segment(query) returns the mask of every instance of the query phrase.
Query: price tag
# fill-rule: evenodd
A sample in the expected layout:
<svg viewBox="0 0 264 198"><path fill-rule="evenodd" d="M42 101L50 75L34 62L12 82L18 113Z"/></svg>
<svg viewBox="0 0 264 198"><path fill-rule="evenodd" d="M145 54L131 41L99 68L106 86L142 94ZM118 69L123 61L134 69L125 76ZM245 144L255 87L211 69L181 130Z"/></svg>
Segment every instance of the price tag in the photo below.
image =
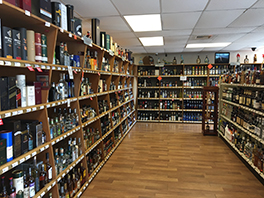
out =
<svg viewBox="0 0 264 198"><path fill-rule="evenodd" d="M61 67L58 67L58 70L61 70Z"/></svg>
<svg viewBox="0 0 264 198"><path fill-rule="evenodd" d="M60 141L60 139L58 139L57 138L56 143Z"/></svg>
<svg viewBox="0 0 264 198"><path fill-rule="evenodd" d="M0 4L2 4L2 0L0 0Z"/></svg>
<svg viewBox="0 0 264 198"><path fill-rule="evenodd" d="M15 62L14 65L18 67L22 66L21 65L21 63L17 62Z"/></svg>
<svg viewBox="0 0 264 198"><path fill-rule="evenodd" d="M63 34L64 30L65 29L60 28L60 32L62 32Z"/></svg>
<svg viewBox="0 0 264 198"><path fill-rule="evenodd" d="M25 15L30 16L31 15L30 11L26 10L25 11Z"/></svg>
<svg viewBox="0 0 264 198"><path fill-rule="evenodd" d="M40 147L40 152L44 151L45 149L43 146L41 149Z"/></svg>
<svg viewBox="0 0 264 198"><path fill-rule="evenodd" d="M55 103L53 103L52 106L53 107L57 104Z"/></svg>
<svg viewBox="0 0 264 198"><path fill-rule="evenodd" d="M0 118L0 126L4 124L2 118Z"/></svg>
<svg viewBox="0 0 264 198"><path fill-rule="evenodd" d="M2 169L2 174L8 171L10 169L7 167Z"/></svg>
<svg viewBox="0 0 264 198"><path fill-rule="evenodd" d="M5 113L5 118L8 117L12 116L11 115L11 112L7 113Z"/></svg>
<svg viewBox="0 0 264 198"><path fill-rule="evenodd" d="M45 67L48 69L50 69L50 66Z"/></svg>
<svg viewBox="0 0 264 198"><path fill-rule="evenodd" d="M28 71L33 71L31 72L35 71L32 66L28 66L26 67L30 70Z"/></svg>
<svg viewBox="0 0 264 198"><path fill-rule="evenodd" d="M44 109L44 106L40 106L40 109Z"/></svg>
<svg viewBox="0 0 264 198"><path fill-rule="evenodd" d="M55 143L55 141L53 141L52 144L53 146Z"/></svg>
<svg viewBox="0 0 264 198"><path fill-rule="evenodd" d="M62 176L63 178L65 175L65 173L63 173Z"/></svg>
<svg viewBox="0 0 264 198"><path fill-rule="evenodd" d="M0 65L4 65L4 61L0 61Z"/></svg>
<svg viewBox="0 0 264 198"><path fill-rule="evenodd" d="M23 158L20 160L19 161L20 164L24 162L25 160L25 158Z"/></svg>
<svg viewBox="0 0 264 198"><path fill-rule="evenodd" d="M68 70L69 76L70 79L74 79L73 74L72 67L70 66L68 66Z"/></svg>
<svg viewBox="0 0 264 198"><path fill-rule="evenodd" d="M61 178L60 176L57 180L58 183L61 179Z"/></svg>
<svg viewBox="0 0 264 198"><path fill-rule="evenodd" d="M50 185L47 189L48 192L51 188L51 187Z"/></svg>
<svg viewBox="0 0 264 198"><path fill-rule="evenodd" d="M50 104L48 104L47 107L48 109L50 106Z"/></svg>
<svg viewBox="0 0 264 198"><path fill-rule="evenodd" d="M30 155L29 155L24 158L27 160L30 158Z"/></svg>
<svg viewBox="0 0 264 198"><path fill-rule="evenodd" d="M53 66L52 69L53 70L57 69Z"/></svg>
<svg viewBox="0 0 264 198"><path fill-rule="evenodd" d="M62 70L65 71L66 70L63 66Z"/></svg>
<svg viewBox="0 0 264 198"><path fill-rule="evenodd" d="M18 112L16 111L12 113L12 116L14 116L18 114Z"/></svg>
<svg viewBox="0 0 264 198"><path fill-rule="evenodd" d="M42 192L41 195L42 198L45 194L45 192Z"/></svg>
<svg viewBox="0 0 264 198"><path fill-rule="evenodd" d="M16 167L18 164L18 162L16 162L12 164L12 168Z"/></svg>
<svg viewBox="0 0 264 198"><path fill-rule="evenodd" d="M48 27L50 27L50 23L49 22L45 22L45 26Z"/></svg>
<svg viewBox="0 0 264 198"><path fill-rule="evenodd" d="M180 81L187 81L187 76L180 76Z"/></svg>
<svg viewBox="0 0 264 198"><path fill-rule="evenodd" d="M32 157L36 155L38 153L36 151L32 153Z"/></svg>
<svg viewBox="0 0 264 198"><path fill-rule="evenodd" d="M45 65L41 65L41 69L45 69L47 67Z"/></svg>
<svg viewBox="0 0 264 198"><path fill-rule="evenodd" d="M35 107L31 109L33 110L31 111L36 111L38 109Z"/></svg>
<svg viewBox="0 0 264 198"><path fill-rule="evenodd" d="M52 186L55 186L56 182L53 182Z"/></svg>
<svg viewBox="0 0 264 198"><path fill-rule="evenodd" d="M43 72L41 68L40 67L36 67L37 71L39 72Z"/></svg>
<svg viewBox="0 0 264 198"><path fill-rule="evenodd" d="M70 107L70 99L67 99L67 107Z"/></svg>
<svg viewBox="0 0 264 198"><path fill-rule="evenodd" d="M69 37L72 38L72 34L70 33L69 32Z"/></svg>
<svg viewBox="0 0 264 198"><path fill-rule="evenodd" d="M77 40L77 36L75 35L74 34L74 39Z"/></svg>

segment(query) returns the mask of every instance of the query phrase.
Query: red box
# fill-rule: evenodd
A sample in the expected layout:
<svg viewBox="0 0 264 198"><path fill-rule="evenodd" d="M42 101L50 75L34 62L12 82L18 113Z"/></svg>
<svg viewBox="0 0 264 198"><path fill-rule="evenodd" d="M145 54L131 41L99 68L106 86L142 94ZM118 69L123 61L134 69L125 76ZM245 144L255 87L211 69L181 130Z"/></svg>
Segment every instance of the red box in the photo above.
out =
<svg viewBox="0 0 264 198"><path fill-rule="evenodd" d="M30 11L31 13L31 0L19 0L20 2L20 8L22 8L24 10Z"/></svg>

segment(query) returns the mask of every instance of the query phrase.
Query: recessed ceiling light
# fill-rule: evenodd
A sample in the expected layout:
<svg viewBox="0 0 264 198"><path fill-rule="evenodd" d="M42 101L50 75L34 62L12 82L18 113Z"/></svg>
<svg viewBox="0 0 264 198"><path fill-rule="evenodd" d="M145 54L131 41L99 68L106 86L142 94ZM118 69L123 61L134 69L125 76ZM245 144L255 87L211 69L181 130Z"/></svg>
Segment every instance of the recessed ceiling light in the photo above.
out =
<svg viewBox="0 0 264 198"><path fill-rule="evenodd" d="M144 46L160 46L164 45L163 38L164 37L160 36L158 37L143 37L139 38L141 42Z"/></svg>
<svg viewBox="0 0 264 198"><path fill-rule="evenodd" d="M225 42L221 43L199 43L191 44L187 44L186 48L206 48L213 47L211 48L216 47L225 47L229 45L230 44L232 43L230 42Z"/></svg>
<svg viewBox="0 0 264 198"><path fill-rule="evenodd" d="M162 30L161 23L161 19L160 14L152 14L150 15L138 15L124 16L124 17L130 26L133 30L135 32L155 31L160 31Z"/></svg>

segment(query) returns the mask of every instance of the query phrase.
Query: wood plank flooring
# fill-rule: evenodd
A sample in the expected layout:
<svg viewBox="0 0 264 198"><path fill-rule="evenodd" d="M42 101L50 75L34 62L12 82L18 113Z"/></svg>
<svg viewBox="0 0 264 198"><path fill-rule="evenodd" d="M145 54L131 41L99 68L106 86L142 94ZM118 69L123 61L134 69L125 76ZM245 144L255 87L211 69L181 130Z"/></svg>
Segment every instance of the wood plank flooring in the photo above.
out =
<svg viewBox="0 0 264 198"><path fill-rule="evenodd" d="M152 123L148 124L144 123L137 123L105 165L95 178L81 197L84 198L260 198L264 197L264 187L238 158L219 137L205 136L201 134L201 125L172 124Z"/></svg>

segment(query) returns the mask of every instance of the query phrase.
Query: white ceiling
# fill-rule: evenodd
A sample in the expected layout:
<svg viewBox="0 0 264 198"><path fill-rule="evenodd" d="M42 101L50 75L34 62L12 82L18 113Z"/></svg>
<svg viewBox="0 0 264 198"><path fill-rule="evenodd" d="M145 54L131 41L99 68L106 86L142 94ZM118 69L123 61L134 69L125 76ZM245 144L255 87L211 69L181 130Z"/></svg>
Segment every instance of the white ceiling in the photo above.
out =
<svg viewBox="0 0 264 198"><path fill-rule="evenodd" d="M101 31L107 31L121 47L129 49L135 53L172 53L189 52L212 51L231 51L248 50L252 47L260 47L264 46L264 0L129 0L60 0L66 4L73 4L75 9L76 16L83 19L83 25L84 29L90 28L90 18L96 18L100 19L100 27ZM161 14L162 26L162 31L152 32L133 32L125 20L123 15L136 15L139 14ZM185 48L186 44L193 43L199 43L201 42L231 42L230 45L224 48L211 48L189 49ZM138 38L147 36L164 36L164 46L154 47L143 47ZM212 35L211 39L203 40L197 40L196 37L201 35Z"/></svg>

